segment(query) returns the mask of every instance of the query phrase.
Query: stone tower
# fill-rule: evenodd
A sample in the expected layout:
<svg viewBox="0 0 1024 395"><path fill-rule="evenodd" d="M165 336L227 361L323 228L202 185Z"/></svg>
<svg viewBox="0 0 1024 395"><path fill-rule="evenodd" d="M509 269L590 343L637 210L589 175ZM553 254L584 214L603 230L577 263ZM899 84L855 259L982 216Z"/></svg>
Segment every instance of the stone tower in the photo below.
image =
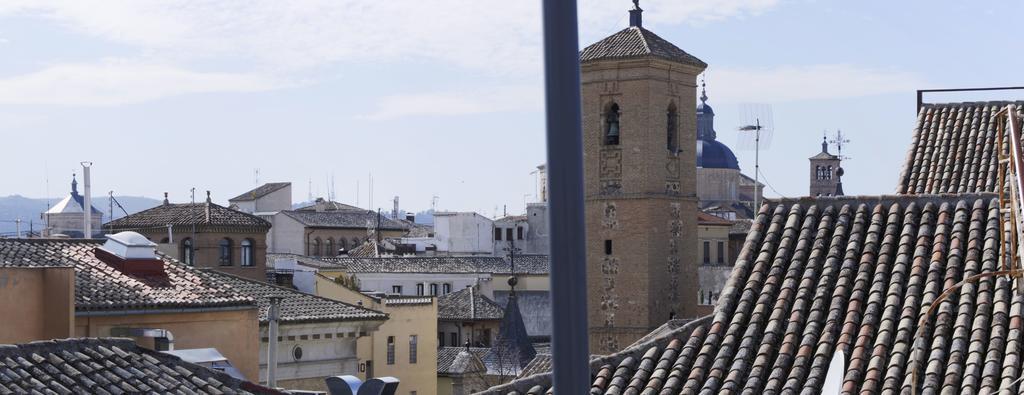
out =
<svg viewBox="0 0 1024 395"><path fill-rule="evenodd" d="M671 318L695 317L698 299L696 239L697 200L695 191L696 77L708 65L643 27L639 6L629 12L631 26L585 48L580 54L582 90L586 211L588 312L591 352L601 354L618 351Z"/></svg>
<svg viewBox="0 0 1024 395"><path fill-rule="evenodd" d="M841 196L844 194L842 188L841 177L844 171L841 167L841 157L828 153L828 141L823 136L822 147L822 151L816 155L809 158L810 166L810 181L809 196Z"/></svg>

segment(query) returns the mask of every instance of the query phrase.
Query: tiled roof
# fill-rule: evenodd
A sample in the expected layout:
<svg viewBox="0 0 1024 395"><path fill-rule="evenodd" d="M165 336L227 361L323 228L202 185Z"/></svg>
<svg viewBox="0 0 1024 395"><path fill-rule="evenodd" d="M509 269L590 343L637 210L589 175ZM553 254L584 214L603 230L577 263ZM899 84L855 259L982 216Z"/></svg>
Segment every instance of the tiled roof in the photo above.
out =
<svg viewBox="0 0 1024 395"><path fill-rule="evenodd" d="M643 28L631 26L626 28L587 47L580 52L579 58L581 62L585 62L606 59L618 59L637 58L649 56L703 68L707 66L705 62L687 53L670 42Z"/></svg>
<svg viewBox="0 0 1024 395"><path fill-rule="evenodd" d="M448 346L444 347L439 347L437 351L437 373L441 375L446 375L452 373L452 366L460 352L467 351L467 347L457 346ZM482 360L490 350L490 348L482 347L469 347L468 351L472 353Z"/></svg>
<svg viewBox="0 0 1024 395"><path fill-rule="evenodd" d="M966 103L926 104L920 110L912 142L897 187L897 193L910 194L994 192L997 178L996 124L992 116L1011 102L964 102ZM1024 110L1024 102L1015 102L1019 114Z"/></svg>
<svg viewBox="0 0 1024 395"><path fill-rule="evenodd" d="M291 182L281 182L277 183L266 183L256 188L241 194L229 200L229 202L238 201L250 201L255 200L276 191L291 185Z"/></svg>
<svg viewBox="0 0 1024 395"><path fill-rule="evenodd" d="M35 239L0 239L0 267L75 267L75 299L77 311L161 309L176 308L201 308L235 306L253 306L253 300L226 287L221 281L207 273L196 270L166 256L158 255L163 262L167 277L166 281L156 281L133 277L118 270L97 258L94 250L103 245L101 240Z"/></svg>
<svg viewBox="0 0 1024 395"><path fill-rule="evenodd" d="M272 226L268 221L256 216L212 203L202 202L204 203L164 204L117 219L104 224L104 230L109 231L134 230L156 228L165 228L169 225L189 225L227 227L238 227L268 229Z"/></svg>
<svg viewBox="0 0 1024 395"><path fill-rule="evenodd" d="M713 315L644 344L638 345L591 365L594 378L592 394L615 394L632 392L712 394L725 393L820 393L834 352L840 350L845 354L844 393L889 394L909 393L912 348L919 321L943 290L972 275L999 270L999 207L992 194L980 195L943 195L805 198L766 203L756 220ZM1015 393L1021 376L1022 300L1010 279L990 277L962 286L939 304L923 331L916 388L923 393L993 393L1004 387ZM496 389L492 393L543 393L550 384L550 378L533 376Z"/></svg>
<svg viewBox="0 0 1024 395"><path fill-rule="evenodd" d="M492 256L406 256L371 258L348 257L344 256L334 257L322 257L288 256L296 259L300 264L311 267L340 270L352 273L475 273L510 274L512 268L509 259ZM548 255L524 255L515 256L515 273L520 274L548 274L550 269L550 260Z"/></svg>
<svg viewBox="0 0 1024 395"><path fill-rule="evenodd" d="M710 214L703 212L698 211L697 215L698 225L716 225L729 226L733 224L733 222L723 218Z"/></svg>
<svg viewBox="0 0 1024 395"><path fill-rule="evenodd" d="M467 287L467 288L438 297L438 318L444 320L500 320L503 316L503 307L485 296L475 287Z"/></svg>
<svg viewBox="0 0 1024 395"><path fill-rule="evenodd" d="M224 373L186 362L174 356L139 347L131 339L105 339L84 338L76 339L41 341L18 345L0 345L0 394L67 394L76 393L109 394L136 393L280 394L280 392L249 382L239 380Z"/></svg>
<svg viewBox="0 0 1024 395"><path fill-rule="evenodd" d="M539 351L532 361L523 368L518 377L527 377L539 374L543 374L551 372L553 367L552 362L552 357L550 353L541 353Z"/></svg>
<svg viewBox="0 0 1024 395"><path fill-rule="evenodd" d="M328 211L344 210L367 211L368 210L346 204L331 200L329 201L323 201L324 209ZM317 207L317 201L312 204L295 209L301 211L316 211Z"/></svg>
<svg viewBox="0 0 1024 395"><path fill-rule="evenodd" d="M259 319L261 323L267 323L271 296L279 296L283 297L280 308L280 322L285 323L295 323L386 320L388 316L381 312L314 295L308 294L292 289L277 286L211 270L204 270L210 275L219 279L240 294L253 298L259 306Z"/></svg>
<svg viewBox="0 0 1024 395"><path fill-rule="evenodd" d="M378 213L366 210L359 209L357 210L333 210L320 212L304 210L295 210L281 211L285 214L306 226L313 227L326 228L364 229L377 227ZM405 225L397 221L388 218L381 214L380 223L380 229L385 230L408 230Z"/></svg>

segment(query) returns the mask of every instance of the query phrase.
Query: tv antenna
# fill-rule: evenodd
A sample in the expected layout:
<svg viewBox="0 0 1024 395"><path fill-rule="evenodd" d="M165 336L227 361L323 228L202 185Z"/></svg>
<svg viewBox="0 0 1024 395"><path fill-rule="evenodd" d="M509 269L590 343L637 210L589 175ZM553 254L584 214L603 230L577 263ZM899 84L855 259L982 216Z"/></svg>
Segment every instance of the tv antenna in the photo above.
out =
<svg viewBox="0 0 1024 395"><path fill-rule="evenodd" d="M439 196L435 195L434 195L431 200L431 210L432 212L436 211L437 204L440 198Z"/></svg>
<svg viewBox="0 0 1024 395"><path fill-rule="evenodd" d="M760 185L759 153L762 148L766 149L770 147L774 131L774 127L771 106L767 104L745 104L740 106L741 125L738 129L740 141L738 145L742 149L753 149L755 153L755 170L754 203L753 210L755 214L760 208Z"/></svg>

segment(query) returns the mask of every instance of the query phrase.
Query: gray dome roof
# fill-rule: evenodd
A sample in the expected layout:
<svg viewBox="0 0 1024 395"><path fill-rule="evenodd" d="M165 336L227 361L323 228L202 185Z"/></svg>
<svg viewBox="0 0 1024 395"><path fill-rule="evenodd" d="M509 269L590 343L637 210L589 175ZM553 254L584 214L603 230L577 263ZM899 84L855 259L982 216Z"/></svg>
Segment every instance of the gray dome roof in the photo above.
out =
<svg viewBox="0 0 1024 395"><path fill-rule="evenodd" d="M698 167L705 168L740 169L735 155L726 145L716 140L702 140L697 140L696 162Z"/></svg>

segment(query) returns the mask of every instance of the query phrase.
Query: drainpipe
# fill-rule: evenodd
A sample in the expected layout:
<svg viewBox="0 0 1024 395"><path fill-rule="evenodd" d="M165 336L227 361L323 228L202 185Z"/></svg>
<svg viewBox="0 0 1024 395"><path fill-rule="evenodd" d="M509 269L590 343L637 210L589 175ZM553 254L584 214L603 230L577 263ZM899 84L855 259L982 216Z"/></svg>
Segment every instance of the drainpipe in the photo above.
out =
<svg viewBox="0 0 1024 395"><path fill-rule="evenodd" d="M267 378L266 382L268 387L272 388L276 387L277 354L278 342L278 322L280 314L280 303L283 297L279 296L270 296L270 305L268 313L268 337Z"/></svg>

